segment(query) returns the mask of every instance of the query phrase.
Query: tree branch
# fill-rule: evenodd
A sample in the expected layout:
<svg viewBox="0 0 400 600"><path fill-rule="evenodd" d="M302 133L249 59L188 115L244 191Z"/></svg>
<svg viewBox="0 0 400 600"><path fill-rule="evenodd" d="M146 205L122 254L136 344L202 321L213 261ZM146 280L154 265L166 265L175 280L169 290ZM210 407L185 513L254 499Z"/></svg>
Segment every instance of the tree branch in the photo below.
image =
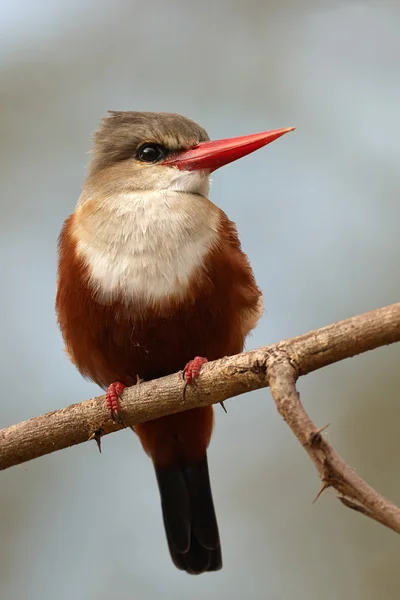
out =
<svg viewBox="0 0 400 600"><path fill-rule="evenodd" d="M189 387L183 400L182 372L148 382L144 382L125 390L121 402L122 413L126 423L130 425L200 406L210 405L253 390L269 386L279 411L315 464L322 482L322 489L332 486L339 492L342 503L374 519L400 533L400 510L373 490L340 458L313 424L302 406L295 384L298 377L339 361L400 340L400 303L389 306L347 319L297 337L241 354L221 359L204 365L198 385ZM119 430L122 426L112 422L105 403L105 396L99 396L0 430L0 469L4 469L30 460Z"/></svg>
<svg viewBox="0 0 400 600"><path fill-rule="evenodd" d="M295 369L290 363L287 357L283 357L278 360L274 359L267 363L267 376L270 388L279 412L298 439L312 460L319 474L322 484L316 500L327 487L334 487L339 493L338 497L344 505L363 514L400 533L400 509L378 493L372 488L350 467L340 457L321 434L323 429L317 429L303 408L296 386L297 373Z"/></svg>

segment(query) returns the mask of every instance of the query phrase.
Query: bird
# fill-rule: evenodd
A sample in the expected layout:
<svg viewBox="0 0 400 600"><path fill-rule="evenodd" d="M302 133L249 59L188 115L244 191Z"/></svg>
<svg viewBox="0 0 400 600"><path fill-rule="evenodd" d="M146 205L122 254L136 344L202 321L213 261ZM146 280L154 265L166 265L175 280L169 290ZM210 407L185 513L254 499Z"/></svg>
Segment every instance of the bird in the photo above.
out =
<svg viewBox="0 0 400 600"><path fill-rule="evenodd" d="M123 111L109 111L94 134L91 160L82 191L74 211L65 221L59 237L56 312L67 355L82 375L106 390L107 406L115 420L121 417L119 399L125 387L182 371L184 385L192 385L200 375L202 366L207 362L242 352L246 338L263 314L263 295L257 284L248 258L242 250L236 226L221 209L209 199L210 173L268 144L295 128L280 129L246 136L211 141L205 130L192 120L174 113ZM221 543L210 484L207 451L213 428L214 412L212 406L203 406L135 425L133 429L153 463L160 495L163 521L170 555L176 567L192 575L221 570L222 566Z"/></svg>

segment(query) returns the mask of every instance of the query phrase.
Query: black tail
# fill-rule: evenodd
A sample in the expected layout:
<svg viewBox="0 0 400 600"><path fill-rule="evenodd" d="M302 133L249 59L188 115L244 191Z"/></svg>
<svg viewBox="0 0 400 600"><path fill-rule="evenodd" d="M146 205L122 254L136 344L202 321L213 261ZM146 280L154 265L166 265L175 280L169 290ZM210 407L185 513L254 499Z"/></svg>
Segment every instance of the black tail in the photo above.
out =
<svg viewBox="0 0 400 600"><path fill-rule="evenodd" d="M198 574L209 571L215 571L222 568L222 561L218 527L215 514L208 470L207 455L202 460L194 463L165 468L154 465L161 497L164 524L169 548L172 559L176 567L191 574Z"/></svg>

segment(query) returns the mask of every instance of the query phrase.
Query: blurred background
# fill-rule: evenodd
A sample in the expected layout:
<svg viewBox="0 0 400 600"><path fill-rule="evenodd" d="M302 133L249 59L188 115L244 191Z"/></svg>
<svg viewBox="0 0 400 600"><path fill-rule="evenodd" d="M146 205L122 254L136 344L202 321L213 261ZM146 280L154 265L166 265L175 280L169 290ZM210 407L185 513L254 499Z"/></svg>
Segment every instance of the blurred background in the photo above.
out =
<svg viewBox="0 0 400 600"><path fill-rule="evenodd" d="M79 0L59 1L2 0L0 26L1 211L0 216L0 366L1 384L0 427L97 395L100 389L82 379L65 357L54 313L56 281L56 240L63 221L73 210L84 179L91 134L108 109L179 112L200 122L214 139L295 125L296 132L215 174L211 196L238 225L241 238L265 295L266 314L247 346L252 349L399 300L400 142L400 4L394 0L268 0L169 1ZM151 463L130 431L105 438L101 456L92 442L1 472L0 503L0 599L58 600L183 599L277 600L398 599L400 583L400 538L390 531L342 507L331 490L311 505L320 484L313 466L276 411L268 390L227 401L228 415L216 407L216 430L208 456L223 545L224 569L218 573L191 578L173 567L166 547L157 488ZM400 503L400 347L392 346L349 360L301 379L302 400L318 427L330 422L329 439L361 476L394 502Z"/></svg>

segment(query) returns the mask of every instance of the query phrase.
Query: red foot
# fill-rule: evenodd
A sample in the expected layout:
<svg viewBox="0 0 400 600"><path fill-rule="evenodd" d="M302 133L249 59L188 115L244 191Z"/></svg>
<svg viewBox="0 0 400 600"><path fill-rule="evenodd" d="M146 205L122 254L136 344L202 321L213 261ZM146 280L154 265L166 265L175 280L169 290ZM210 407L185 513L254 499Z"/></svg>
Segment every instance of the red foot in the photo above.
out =
<svg viewBox="0 0 400 600"><path fill-rule="evenodd" d="M119 382L115 382L110 385L107 389L106 394L106 400L107 408L110 410L113 421L117 420L122 422L122 419L120 415L120 410L119 399L126 386Z"/></svg>
<svg viewBox="0 0 400 600"><path fill-rule="evenodd" d="M201 368L204 364L208 362L208 358L197 356L192 360L187 363L183 371L183 377L185 381L185 385L191 385L195 379L197 379L199 376Z"/></svg>

